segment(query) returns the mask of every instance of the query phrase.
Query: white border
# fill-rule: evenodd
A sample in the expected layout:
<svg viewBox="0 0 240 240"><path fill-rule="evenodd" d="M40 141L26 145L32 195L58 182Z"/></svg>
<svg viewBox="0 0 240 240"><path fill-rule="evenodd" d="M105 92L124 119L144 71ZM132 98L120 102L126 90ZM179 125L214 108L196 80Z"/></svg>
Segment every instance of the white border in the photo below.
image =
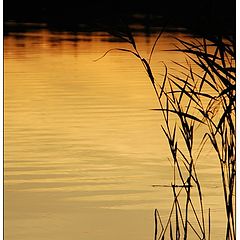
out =
<svg viewBox="0 0 240 240"><path fill-rule="evenodd" d="M4 61L3 58L3 3L1 0L0 9L0 15L2 22L1 20L0 29L1 35L0 39L0 43L1 47L0 48L1 61L0 66L1 66L0 88L1 95L0 106L0 130L1 134L0 141L0 153L2 157L1 159L0 157L0 175L1 179L0 188L0 200L1 210L0 231L0 239L3 239L3 226L4 222L3 213L4 206L3 205L3 83L4 79L3 66Z"/></svg>

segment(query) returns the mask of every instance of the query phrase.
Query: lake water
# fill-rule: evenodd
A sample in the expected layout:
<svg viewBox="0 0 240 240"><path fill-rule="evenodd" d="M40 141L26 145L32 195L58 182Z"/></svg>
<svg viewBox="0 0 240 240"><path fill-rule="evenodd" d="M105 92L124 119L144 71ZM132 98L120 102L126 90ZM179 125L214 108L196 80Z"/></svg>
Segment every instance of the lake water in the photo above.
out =
<svg viewBox="0 0 240 240"><path fill-rule="evenodd" d="M5 148L4 176L5 184L4 194L5 226L5 240L51 240L71 240L75 239L88 240L131 240L135 239L142 240L153 239L154 229L153 209L158 208L164 219L168 216L172 199L171 188L153 187L154 184L169 185L172 179L172 168L168 159L170 155L166 140L161 131L161 114L150 109L159 108L153 90L141 64L135 57L128 53L113 51L98 61L93 61L112 48L129 46L125 43L116 41L104 33L89 34L61 32L51 32L46 29L36 31L11 33L4 37L4 137ZM210 150L206 150L198 165L203 188L206 211L210 206L212 214L212 239L224 239L225 218L218 162ZM165 52L160 50L174 48L175 36L190 40L190 36L179 33L165 33L158 44L152 61L155 70L163 71L162 61L172 68L171 60L184 62L185 56L175 52ZM156 35L148 36L141 34L135 37L143 56L148 56Z"/></svg>

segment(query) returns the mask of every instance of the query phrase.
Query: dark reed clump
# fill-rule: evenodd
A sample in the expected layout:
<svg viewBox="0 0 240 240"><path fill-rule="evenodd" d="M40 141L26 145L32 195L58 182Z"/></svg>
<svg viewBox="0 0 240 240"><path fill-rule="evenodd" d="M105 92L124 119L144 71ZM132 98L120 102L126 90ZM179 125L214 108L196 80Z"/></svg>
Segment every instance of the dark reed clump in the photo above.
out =
<svg viewBox="0 0 240 240"><path fill-rule="evenodd" d="M236 164L236 125L235 121L236 105L236 66L235 41L231 38L224 38L220 36L209 39L205 39L191 43L179 40L183 47L177 50L185 53L189 59L201 69L203 73L201 76L192 70L191 66L188 66L190 77L196 83L196 87L188 84L190 82L185 79L187 86L184 90L181 86L177 86L179 91L181 91L197 104L195 108L206 128L202 141L202 149L208 140L215 151L220 164L222 184L224 195L226 214L227 219L226 226L226 239L236 239L235 225L236 221L235 216L235 204ZM204 91L205 86L211 89L211 95ZM177 78L173 75L173 80L177 82ZM182 66L184 69L186 66Z"/></svg>
<svg viewBox="0 0 240 240"><path fill-rule="evenodd" d="M160 84L155 77L151 67L151 59L156 45L164 30L160 32L153 46L148 59L143 58L139 52L133 36L130 30L127 27L124 32L110 31L111 35L118 37L130 44L131 48L127 49L119 48L109 50L104 55L111 51L116 50L127 52L132 54L140 60L149 78L155 92L159 105L159 109L154 109L161 112L164 119L164 123L162 129L168 141L173 163L173 179L171 184L173 200L168 219L164 225L157 208L154 213L155 227L154 240L167 238L172 239L192 239L192 237L199 239L210 239L211 227L210 209L207 210L207 215L204 208L202 188L197 173L196 163L207 142L210 142L215 152L220 164L222 184L224 195L226 214L226 239L236 239L235 224L235 206L234 202L236 173L236 143L235 112L236 103L235 90L236 73L235 68L235 45L234 40L230 38L214 37L210 39L203 38L202 41L188 42L178 39L182 47L175 50L187 55L186 64L174 63L182 70L180 75L168 73L167 67L164 63L165 72ZM193 147L194 143L194 136L195 130L200 126L204 128L200 150L196 153ZM196 66L201 70L201 74L197 71L192 69L192 65ZM211 89L211 95L206 90L206 86Z"/></svg>

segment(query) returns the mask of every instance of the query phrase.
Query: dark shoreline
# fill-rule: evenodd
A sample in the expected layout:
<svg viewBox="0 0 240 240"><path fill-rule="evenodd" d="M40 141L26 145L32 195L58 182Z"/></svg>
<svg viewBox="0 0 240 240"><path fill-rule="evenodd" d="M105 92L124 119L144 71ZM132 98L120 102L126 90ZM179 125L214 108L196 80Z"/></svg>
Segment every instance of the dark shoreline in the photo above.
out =
<svg viewBox="0 0 240 240"><path fill-rule="evenodd" d="M185 0L181 1L167 0L169 1L153 0L144 1L142 0L130 0L114 1L107 0L97 1L95 0L81 1L68 0L67 2L61 3L61 1L53 0L32 1L24 0L20 1L14 0L5 0L3 7L4 33L6 34L15 29L8 23L15 23L15 28L21 29L21 23L35 23L36 25L42 23L46 24L47 28L54 29L61 31L67 30L75 32L84 31L96 31L101 30L102 26L114 27L118 26L123 22L128 25L140 25L147 32L151 33L164 26L171 31L171 29L183 29L194 34L225 35L230 35L235 36L236 28L236 2L233 0Z"/></svg>

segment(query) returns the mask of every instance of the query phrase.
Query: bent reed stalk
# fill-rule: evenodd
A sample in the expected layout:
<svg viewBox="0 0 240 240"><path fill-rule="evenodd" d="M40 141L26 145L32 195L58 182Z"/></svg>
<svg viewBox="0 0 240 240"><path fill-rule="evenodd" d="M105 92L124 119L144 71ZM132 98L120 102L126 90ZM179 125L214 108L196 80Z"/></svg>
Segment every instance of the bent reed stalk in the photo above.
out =
<svg viewBox="0 0 240 240"><path fill-rule="evenodd" d="M236 172L236 157L235 153L236 145L235 108L236 104L235 97L235 45L234 40L230 38L214 37L210 39L204 38L200 41L196 39L194 42L186 42L180 39L177 39L183 48L177 48L176 51L186 54L188 60L185 65L175 62L176 66L181 69L181 76L168 73L168 67L164 64L165 73L160 84L155 77L151 67L151 59L156 45L165 29L163 29L159 34L154 43L148 59L143 58L137 49L137 45L130 30L126 27L123 31L119 32L115 30L108 31L111 35L117 37L130 44L131 49L117 48L108 50L101 58L111 51L115 50L127 52L132 54L140 60L150 80L159 104L159 109L153 109L161 112L164 120L164 125L162 125L162 129L168 141L173 163L173 181L171 185L173 197L173 201L167 221L164 225L159 212L156 208L154 214L155 229L154 236L155 240L164 239L167 237L170 239L193 239L193 237L199 239L210 239L211 231L211 227L210 208L205 215L202 189L197 173L196 162L201 154L207 142L210 142L215 152L220 164L222 184L224 195L226 214L226 239L236 239L235 224L235 207L234 203ZM195 129L200 126L204 128L204 132L198 154L193 150ZM193 70L192 65L193 64L203 71L201 74ZM205 90L206 86L211 89L212 94L207 93ZM197 200L192 196L197 195ZM171 117L174 117L174 123Z"/></svg>

